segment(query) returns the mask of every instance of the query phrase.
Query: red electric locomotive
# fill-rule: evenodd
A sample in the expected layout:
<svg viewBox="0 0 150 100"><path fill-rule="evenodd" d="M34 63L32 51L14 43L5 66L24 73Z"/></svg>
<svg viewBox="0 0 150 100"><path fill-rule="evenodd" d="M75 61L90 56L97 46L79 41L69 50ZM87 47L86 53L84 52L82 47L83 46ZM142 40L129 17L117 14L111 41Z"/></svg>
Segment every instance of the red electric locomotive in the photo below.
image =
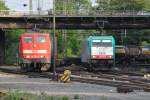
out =
<svg viewBox="0 0 150 100"><path fill-rule="evenodd" d="M19 58L19 64L21 65L21 69L25 70L26 71L48 71L46 70L50 69L51 59L51 40L49 34L43 33L25 33L21 35L20 39L19 56L20 60Z"/></svg>

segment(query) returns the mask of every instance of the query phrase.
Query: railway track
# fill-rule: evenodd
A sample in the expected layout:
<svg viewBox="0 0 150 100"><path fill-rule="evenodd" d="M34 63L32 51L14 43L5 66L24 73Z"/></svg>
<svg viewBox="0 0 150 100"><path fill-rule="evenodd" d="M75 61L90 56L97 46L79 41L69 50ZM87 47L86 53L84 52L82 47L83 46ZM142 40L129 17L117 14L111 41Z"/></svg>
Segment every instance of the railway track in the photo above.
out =
<svg viewBox="0 0 150 100"><path fill-rule="evenodd" d="M94 78L90 77L92 78L82 77L72 76L74 77L71 77L73 81L76 81L81 82L94 84L103 85L114 86L115 87L124 86L129 87L136 90L146 90L146 91L150 90L150 86L148 84L144 83L141 84L140 82L140 84L136 82L132 83L134 82L129 81L125 81L111 80L98 78Z"/></svg>
<svg viewBox="0 0 150 100"><path fill-rule="evenodd" d="M91 84L104 85L116 87L128 87L132 89L138 90L142 90L150 92L150 80L144 79L141 76L139 77L136 76L136 78L132 76L124 74L120 75L112 74L99 73L95 73L83 71L72 71L71 80L71 81L78 82L89 83ZM38 73L34 72L23 72L19 70L11 70L3 68L0 68L0 70L2 70L4 72L13 74L26 75L29 77L34 78L40 77L47 78L52 78L53 74L49 72ZM62 72L59 72L59 75L55 77L62 76Z"/></svg>
<svg viewBox="0 0 150 100"><path fill-rule="evenodd" d="M111 77L113 76L110 77L110 75L106 75L106 74L104 75L89 76L85 77L87 76L80 76L82 75L78 76L73 76L71 77L73 81L83 82L86 83L105 85L117 87L122 86L126 86L136 90L143 90L150 91L150 80L145 81L147 80L145 80L143 83L144 78L142 81L140 78L135 80L133 80L129 78L119 77L117 76L113 77L115 76Z"/></svg>
<svg viewBox="0 0 150 100"><path fill-rule="evenodd" d="M144 79L144 74L142 73L136 73L138 72L132 73L127 72L125 73L126 72L121 73L113 72L109 73L111 72L97 72L93 73L91 72L83 71L77 70L79 71L72 71L72 73L71 80L74 81L88 83L101 85L105 85L117 87L128 87L132 89L139 90L149 91L150 93L150 80Z"/></svg>

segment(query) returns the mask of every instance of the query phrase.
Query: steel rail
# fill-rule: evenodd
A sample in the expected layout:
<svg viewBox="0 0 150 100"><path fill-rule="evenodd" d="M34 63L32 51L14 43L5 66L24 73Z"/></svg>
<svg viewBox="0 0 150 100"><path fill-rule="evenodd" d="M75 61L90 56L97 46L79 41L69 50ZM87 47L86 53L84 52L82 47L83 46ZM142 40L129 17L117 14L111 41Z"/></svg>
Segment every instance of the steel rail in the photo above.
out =
<svg viewBox="0 0 150 100"><path fill-rule="evenodd" d="M144 84L146 83L142 84L141 83L139 84L140 83L135 83L128 81L121 81L111 80L96 78L98 79L94 78L81 77L77 76L71 76L71 80L74 81L80 82L93 84L102 85L106 85L116 87L123 86L127 86L133 89L137 90L141 90L150 91L150 85Z"/></svg>
<svg viewBox="0 0 150 100"><path fill-rule="evenodd" d="M104 85L116 87L123 86L131 87L132 89L139 90L144 90L150 92L150 80L144 81L143 80L145 79L138 78L134 79L130 78L130 75L129 77L125 77L114 75L103 74L97 75L98 74L88 73L84 74L84 72L82 73L83 72L76 73L73 72L72 76L71 74L71 81L78 82L89 83L91 84ZM52 78L53 74L48 72L39 73L31 72L22 72L18 70L16 71L17 70L12 70L4 69L0 68L1 71L2 69L4 73L5 72L15 74L28 75L26 76L34 78L39 77L48 78ZM55 78L56 76L59 81L59 79L62 75L63 74L58 74L55 76Z"/></svg>

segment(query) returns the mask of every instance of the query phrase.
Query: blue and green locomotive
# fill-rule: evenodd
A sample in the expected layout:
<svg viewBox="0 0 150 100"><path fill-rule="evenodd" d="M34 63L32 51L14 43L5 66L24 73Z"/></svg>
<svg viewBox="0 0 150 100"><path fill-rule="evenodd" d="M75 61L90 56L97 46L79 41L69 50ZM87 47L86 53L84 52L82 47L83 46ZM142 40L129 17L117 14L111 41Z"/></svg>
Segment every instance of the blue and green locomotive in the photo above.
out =
<svg viewBox="0 0 150 100"><path fill-rule="evenodd" d="M115 40L113 36L91 36L87 38L88 39L83 40L82 45L81 56L81 60L82 64L87 65L89 66L87 67L91 69L96 67L104 69L106 68L107 69L115 65Z"/></svg>

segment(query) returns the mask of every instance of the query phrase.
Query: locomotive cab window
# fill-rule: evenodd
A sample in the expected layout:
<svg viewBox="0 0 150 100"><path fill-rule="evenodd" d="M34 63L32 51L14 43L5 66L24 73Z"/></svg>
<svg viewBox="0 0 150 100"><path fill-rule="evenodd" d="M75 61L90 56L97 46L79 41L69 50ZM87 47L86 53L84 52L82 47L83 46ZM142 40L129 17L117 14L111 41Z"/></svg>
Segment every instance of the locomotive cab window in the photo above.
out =
<svg viewBox="0 0 150 100"><path fill-rule="evenodd" d="M32 37L24 37L24 42L27 43L32 43L33 39Z"/></svg>
<svg viewBox="0 0 150 100"><path fill-rule="evenodd" d="M38 44L39 43L45 43L46 41L46 37L44 36L38 36L36 40Z"/></svg>
<svg viewBox="0 0 150 100"><path fill-rule="evenodd" d="M110 40L93 40L92 44L94 48L95 47L111 47L112 45L112 41Z"/></svg>

